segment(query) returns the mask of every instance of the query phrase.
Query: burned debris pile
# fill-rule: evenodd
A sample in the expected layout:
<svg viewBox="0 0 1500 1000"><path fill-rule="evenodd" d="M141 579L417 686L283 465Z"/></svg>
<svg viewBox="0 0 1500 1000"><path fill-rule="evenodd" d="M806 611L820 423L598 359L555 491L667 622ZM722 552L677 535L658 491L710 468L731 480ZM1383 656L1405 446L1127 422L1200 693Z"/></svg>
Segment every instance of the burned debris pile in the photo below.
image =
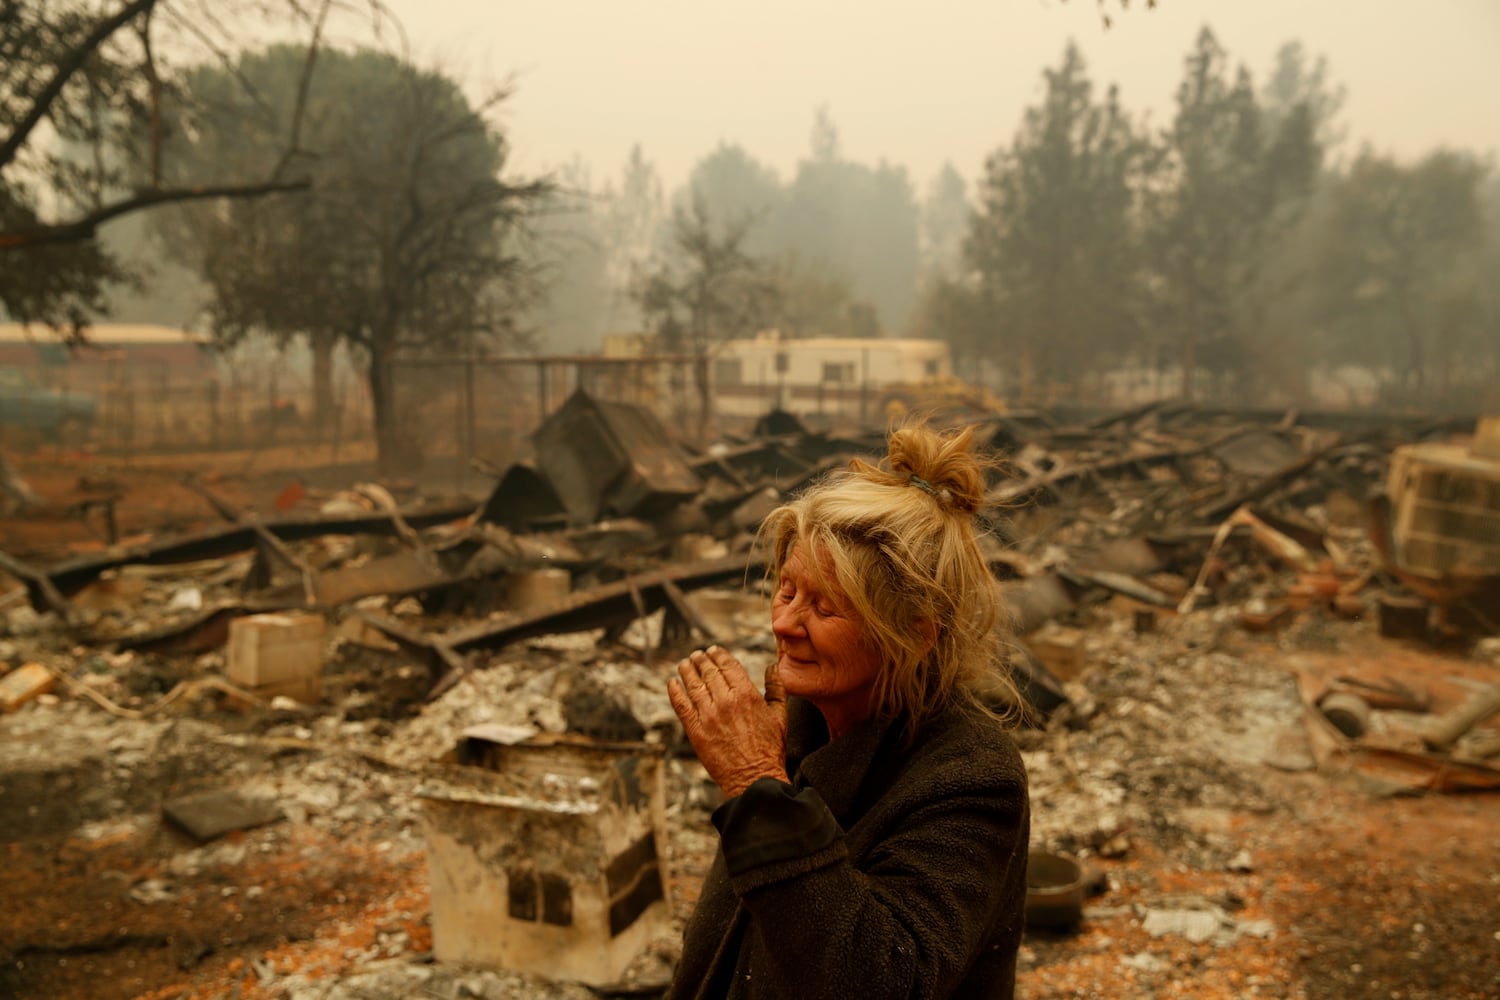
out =
<svg viewBox="0 0 1500 1000"><path fill-rule="evenodd" d="M662 685L676 656L712 641L729 645L755 674L772 659L758 526L770 509L831 468L882 449L881 433L812 433L787 413L701 450L682 446L647 411L577 393L536 431L532 460L493 470L494 488L479 502L415 497L367 484L263 517L209 497L220 525L194 533L148 538L59 561L0 552L0 569L16 582L0 604L0 699L6 799L38 798L11 836L118 835L125 815L199 834L176 880L154 875L127 885L133 900L176 897L201 867L220 864L227 830L277 857L319 838L379 842L394 869L417 871L431 919L386 915L386 944L346 945L318 971L268 959L253 979L287 988L360 967L362 996L416 990L413 953L543 977L549 962L596 989L659 980L713 843L705 819L715 797L678 729ZM971 415L977 442L1000 459L983 512L984 546L1008 606L1006 656L1022 690L1022 743L1032 780L1034 850L1084 863L1081 878L1104 888L1098 867L1147 843L1205 871L1251 871L1256 861L1207 817L1227 810L1276 811L1259 771L1322 772L1380 792L1500 790L1500 458L1487 434L1455 421L1233 411L1163 403L1089 420L1042 411ZM1131 916L1153 936L1200 933L1221 944L1276 931L1209 898L1195 908L1167 898L1137 902ZM511 929L504 948L466 924L462 884L487 886L486 925ZM42 801L59 780L90 789L69 806ZM49 755L36 748L51 726L70 732ZM1397 639L1401 655L1349 655ZM17 928L15 954L46 947ZM478 830L509 831L487 847Z"/></svg>

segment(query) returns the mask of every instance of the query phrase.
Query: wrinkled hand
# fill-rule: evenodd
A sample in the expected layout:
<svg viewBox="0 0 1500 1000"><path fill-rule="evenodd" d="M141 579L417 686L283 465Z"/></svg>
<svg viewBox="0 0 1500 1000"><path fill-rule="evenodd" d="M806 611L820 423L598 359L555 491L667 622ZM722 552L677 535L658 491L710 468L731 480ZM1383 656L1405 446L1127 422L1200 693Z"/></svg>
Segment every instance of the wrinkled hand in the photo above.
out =
<svg viewBox="0 0 1500 1000"><path fill-rule="evenodd" d="M707 650L695 651L677 664L680 678L669 681L668 696L700 761L728 799L739 795L760 777L773 777L786 782L785 755L787 724L786 694L775 664L767 669L765 695L759 693L742 665L725 649L714 645Z"/></svg>

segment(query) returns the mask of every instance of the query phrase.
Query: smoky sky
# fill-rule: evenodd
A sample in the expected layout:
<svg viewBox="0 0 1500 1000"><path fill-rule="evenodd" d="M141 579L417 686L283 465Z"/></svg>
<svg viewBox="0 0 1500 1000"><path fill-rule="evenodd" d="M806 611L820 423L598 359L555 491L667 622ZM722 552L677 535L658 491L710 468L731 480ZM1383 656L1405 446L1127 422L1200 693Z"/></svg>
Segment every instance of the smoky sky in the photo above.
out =
<svg viewBox="0 0 1500 1000"><path fill-rule="evenodd" d="M1346 88L1344 155L1364 144L1407 159L1444 145L1490 154L1500 145L1500 1L1477 0L1160 0L1155 11L1134 0L1124 10L1113 0L940 0L525 0L389 0L417 60L443 66L476 92L509 79L516 87L505 114L520 170L552 169L577 158L590 166L595 182L617 175L632 144L639 142L670 186L683 180L694 162L722 141L737 142L786 177L806 151L816 108L825 105L838 127L844 154L855 160L902 163L920 186L949 160L968 178L977 176L986 155L1008 140L1070 37L1080 45L1096 85L1118 84L1125 105L1166 125L1185 55L1202 25L1211 26L1230 55L1263 82L1278 46L1292 38L1328 60L1331 80Z"/></svg>

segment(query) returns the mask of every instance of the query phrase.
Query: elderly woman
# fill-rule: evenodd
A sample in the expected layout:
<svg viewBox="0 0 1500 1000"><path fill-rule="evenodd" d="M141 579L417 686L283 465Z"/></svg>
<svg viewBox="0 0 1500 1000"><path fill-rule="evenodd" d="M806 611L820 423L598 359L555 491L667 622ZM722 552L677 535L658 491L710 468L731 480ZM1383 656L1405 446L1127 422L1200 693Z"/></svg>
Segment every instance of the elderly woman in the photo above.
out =
<svg viewBox="0 0 1500 1000"><path fill-rule="evenodd" d="M1029 816L1025 771L1015 745L986 703L995 683L1014 692L997 668L995 588L976 543L972 517L983 497L982 466L969 450L971 433L946 436L915 426L892 433L887 461L878 467L858 460L772 513L763 529L777 585L771 615L778 656L759 692L739 662L719 646L690 654L668 686L669 698L703 764L726 798L712 816L721 845L688 926L671 998L1011 998L1022 926Z"/></svg>

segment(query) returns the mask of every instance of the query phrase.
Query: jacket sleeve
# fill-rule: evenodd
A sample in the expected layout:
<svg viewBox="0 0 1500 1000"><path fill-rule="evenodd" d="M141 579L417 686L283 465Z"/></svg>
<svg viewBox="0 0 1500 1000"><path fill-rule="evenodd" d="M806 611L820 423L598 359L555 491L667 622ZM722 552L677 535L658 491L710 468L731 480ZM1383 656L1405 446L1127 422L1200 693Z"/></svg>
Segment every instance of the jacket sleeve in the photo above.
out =
<svg viewBox="0 0 1500 1000"><path fill-rule="evenodd" d="M765 778L714 812L732 885L747 911L762 945L750 970L752 995L821 998L948 997L962 978L1008 904L1001 890L1011 866L1025 864L1025 845L1020 843L1026 810L1024 777L1009 781L999 774L989 781L963 779L939 780L884 830L858 869L851 861L844 831L816 791Z"/></svg>

